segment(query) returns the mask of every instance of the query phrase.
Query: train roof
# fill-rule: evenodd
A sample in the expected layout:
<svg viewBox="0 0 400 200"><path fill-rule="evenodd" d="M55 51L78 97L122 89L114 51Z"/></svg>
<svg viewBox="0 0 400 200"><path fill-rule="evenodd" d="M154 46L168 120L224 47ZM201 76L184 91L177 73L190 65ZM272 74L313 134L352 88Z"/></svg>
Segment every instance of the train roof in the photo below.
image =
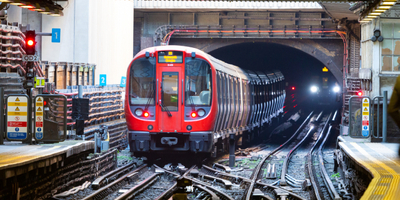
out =
<svg viewBox="0 0 400 200"><path fill-rule="evenodd" d="M283 74L279 71L275 70L274 72L254 72L250 70L246 70L246 71L239 67L225 62L214 57L208 54L201 50L192 47L176 45L168 45L166 46L159 46L151 47L141 50L137 55L143 54L146 52L152 53L156 51L172 51L170 50L184 51L188 53L194 52L199 55L207 59L214 67L218 71L220 71L235 77L238 77L244 80L252 81L259 84L261 83L265 83L267 84L271 82L275 82L279 80L284 80Z"/></svg>

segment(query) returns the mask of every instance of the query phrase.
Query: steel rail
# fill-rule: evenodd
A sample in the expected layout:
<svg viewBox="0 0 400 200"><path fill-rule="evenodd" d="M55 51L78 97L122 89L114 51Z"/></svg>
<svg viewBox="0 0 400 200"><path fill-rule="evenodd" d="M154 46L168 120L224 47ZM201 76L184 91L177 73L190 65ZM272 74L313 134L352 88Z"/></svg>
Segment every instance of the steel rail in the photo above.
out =
<svg viewBox="0 0 400 200"><path fill-rule="evenodd" d="M308 154L307 155L307 167L311 183L313 187L314 193L317 200L321 200L324 198L320 195L323 195L321 191L321 187L318 183L315 176L314 177L313 162L312 155L314 150L319 144L322 140L325 130L328 125L332 115L332 112L327 119L324 126L323 127L317 140L310 150ZM319 162L320 167L324 167L320 164Z"/></svg>
<svg viewBox="0 0 400 200"><path fill-rule="evenodd" d="M98 189L103 185L105 181L107 185L110 178L118 176L123 173L129 170L133 167L134 167L135 163L132 162L122 167L116 169L96 179L92 184L92 188L97 190Z"/></svg>
<svg viewBox="0 0 400 200"><path fill-rule="evenodd" d="M207 188L200 185L194 185L194 187L196 187L203 191L207 192L211 197L211 200L219 200L220 198L212 191L208 189Z"/></svg>
<svg viewBox="0 0 400 200"><path fill-rule="evenodd" d="M156 173L153 174L145 179L146 180L141 181L138 185L136 185L118 197L114 200L123 200L128 199L132 196L133 196L138 193L142 191L148 187L156 182L159 177L160 174Z"/></svg>
<svg viewBox="0 0 400 200"><path fill-rule="evenodd" d="M109 190L108 189L122 181L129 176L139 172L140 171L144 169L147 165L145 164L140 167L129 173L121 177L115 181L108 185L102 188L101 188L94 193L93 193L87 197L82 200L95 200L98 195L102 195L103 191Z"/></svg>
<svg viewBox="0 0 400 200"><path fill-rule="evenodd" d="M214 173L215 177L216 176L221 178L228 177L232 179L230 181L234 180L238 180L238 179L243 181L245 182L249 182L250 184L251 180L250 179L243 177L235 175L233 175L223 172L219 171L205 165L203 165L202 168L203 168L210 171Z"/></svg>
<svg viewBox="0 0 400 200"><path fill-rule="evenodd" d="M258 175L260 172L264 163L267 159L285 146L295 138L299 132L307 122L310 118L314 112L313 110L307 117L304 121L292 136L284 143L277 148L272 151L266 156L262 159L255 169L251 177L252 182L251 183L248 189L247 188L246 200L251 200L252 192L254 188L255 183L256 185L255 180L257 179Z"/></svg>
<svg viewBox="0 0 400 200"><path fill-rule="evenodd" d="M282 186L286 186L288 184L286 180L286 177L288 169L289 161L291 158L293 154L299 146L301 146L304 142L309 136L310 134L314 129L313 125L308 131L305 137L294 147L290 150L285 159L282 166L282 171L281 175L280 184Z"/></svg>
<svg viewBox="0 0 400 200"><path fill-rule="evenodd" d="M167 199L171 196L172 196L173 191L177 188L177 183L175 182L172 186L157 197L156 196L155 200L160 200Z"/></svg>
<svg viewBox="0 0 400 200"><path fill-rule="evenodd" d="M324 177L323 179L325 183L328 187L327 186L330 195L332 199L336 200L340 200L342 199L336 190L326 170L323 159L322 152L322 148L324 147L325 143L329 137L331 130L332 126L330 125L327 132L326 131L326 135L318 150L318 155L321 173L322 173ZM335 114L336 116L336 113Z"/></svg>
<svg viewBox="0 0 400 200"><path fill-rule="evenodd" d="M264 187L274 189L274 190L277 189L283 190L289 194L289 196L293 197L293 199L303 200L307 200L306 199L300 196L295 193L288 191L279 187L264 183L260 182L262 181L258 181L255 183Z"/></svg>

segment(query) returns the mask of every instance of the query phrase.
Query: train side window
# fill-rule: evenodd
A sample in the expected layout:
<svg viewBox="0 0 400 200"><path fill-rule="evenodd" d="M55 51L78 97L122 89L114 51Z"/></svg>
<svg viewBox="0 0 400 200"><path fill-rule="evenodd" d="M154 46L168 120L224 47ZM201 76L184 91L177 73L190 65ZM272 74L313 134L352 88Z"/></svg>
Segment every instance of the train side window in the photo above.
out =
<svg viewBox="0 0 400 200"><path fill-rule="evenodd" d="M155 67L156 59L151 57L152 58L140 58L134 61L131 66L130 70L129 85L129 97L130 101L129 101L131 105L154 105L155 93Z"/></svg>
<svg viewBox="0 0 400 200"><path fill-rule="evenodd" d="M211 105L212 88L211 83L211 68L208 62L204 60L196 58L197 59L186 58L185 67L185 101L186 99L185 105L188 106L192 105L209 106Z"/></svg>

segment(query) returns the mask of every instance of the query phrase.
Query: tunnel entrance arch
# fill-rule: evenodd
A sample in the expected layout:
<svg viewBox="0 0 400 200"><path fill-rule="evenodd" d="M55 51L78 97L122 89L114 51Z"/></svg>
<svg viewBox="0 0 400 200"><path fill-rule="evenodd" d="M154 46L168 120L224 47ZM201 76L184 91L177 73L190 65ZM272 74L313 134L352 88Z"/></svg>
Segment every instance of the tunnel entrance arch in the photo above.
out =
<svg viewBox="0 0 400 200"><path fill-rule="evenodd" d="M318 60L325 65L337 80L337 81L342 87L343 81L343 75L342 71L343 67L343 56L344 48L342 40L336 39L253 39L247 38L239 39L235 38L233 39L219 38L215 39L211 38L210 39L204 38L175 38L171 40L170 45L181 45L194 47L204 51L204 52L209 53L215 50L233 45L244 43L264 43L277 44L297 49L308 54Z"/></svg>

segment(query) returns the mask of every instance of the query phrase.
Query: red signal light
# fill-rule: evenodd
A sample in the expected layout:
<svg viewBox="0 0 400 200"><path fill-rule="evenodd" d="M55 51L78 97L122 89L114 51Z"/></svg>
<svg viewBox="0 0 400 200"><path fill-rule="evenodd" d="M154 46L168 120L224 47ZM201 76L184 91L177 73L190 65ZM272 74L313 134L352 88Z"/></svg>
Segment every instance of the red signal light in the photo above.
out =
<svg viewBox="0 0 400 200"><path fill-rule="evenodd" d="M192 112L191 115L192 118L194 118L198 115L197 114L196 112Z"/></svg>
<svg viewBox="0 0 400 200"><path fill-rule="evenodd" d="M149 112L145 111L143 114L143 116L147 118L148 116L149 118Z"/></svg>
<svg viewBox="0 0 400 200"><path fill-rule="evenodd" d="M295 90L295 87L290 88L293 90Z"/></svg>
<svg viewBox="0 0 400 200"><path fill-rule="evenodd" d="M362 91L358 91L357 94L359 96L363 96L363 92Z"/></svg>
<svg viewBox="0 0 400 200"><path fill-rule="evenodd" d="M34 41L32 40L28 40L27 42L28 46L30 46L34 45Z"/></svg>
<svg viewBox="0 0 400 200"><path fill-rule="evenodd" d="M47 101L44 101L44 106L48 105L47 104Z"/></svg>

